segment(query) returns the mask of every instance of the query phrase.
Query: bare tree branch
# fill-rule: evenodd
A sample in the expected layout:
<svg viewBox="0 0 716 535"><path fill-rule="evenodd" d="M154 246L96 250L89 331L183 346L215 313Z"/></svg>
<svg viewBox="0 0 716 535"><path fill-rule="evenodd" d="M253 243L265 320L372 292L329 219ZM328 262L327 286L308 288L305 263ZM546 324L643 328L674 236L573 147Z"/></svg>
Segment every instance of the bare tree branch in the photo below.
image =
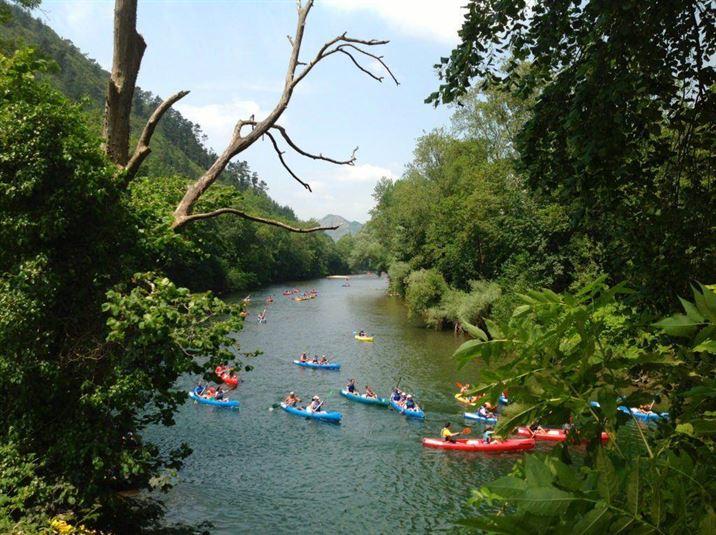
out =
<svg viewBox="0 0 716 535"><path fill-rule="evenodd" d="M185 90L177 93L164 100L155 110L150 117L141 134L134 152L132 156L124 169L124 182L128 183L133 179L144 160L151 152L150 141L156 127L162 117L171 106L190 92Z"/></svg>
<svg viewBox="0 0 716 535"><path fill-rule="evenodd" d="M318 160L322 160L337 164L352 165L355 160L355 151L349 160L343 161L309 153L297 147L281 127L277 127L276 123L288 106L296 86L320 61L333 54L340 52L349 56L357 68L378 81L383 79L361 65L346 48L350 47L377 60L388 72L397 85L397 80L380 56L375 55L361 49L361 45L366 47L388 44L387 40L370 39L366 40L349 37L344 33L325 43L310 62L304 63L299 59L307 18L315 0L307 0L304 6L300 0L296 2L298 13L296 30L293 37L288 38L291 49L283 90L278 102L269 114L262 121L242 120L237 122L232 137L227 146L212 165L197 181L190 185L174 212L172 228L177 229L198 218L192 215L193 207L206 190L216 181L231 159L248 148L265 134L269 137L282 163L292 177L310 191L310 186L299 178L287 165L275 139L268 131L272 128L278 130L289 145L300 154ZM242 128L249 125L253 127L246 135L242 135ZM236 209L226 209L228 213L237 213ZM299 65L306 65L298 73L297 69Z"/></svg>
<svg viewBox="0 0 716 535"><path fill-rule="evenodd" d="M293 150L306 157L316 160L320 160L340 165L354 165L356 158L356 154L358 147L355 148L352 153L350 158L346 160L339 160L325 156L321 152L317 155L307 152L296 145L288 135L286 130L283 126L275 124L271 128L278 130L284 139Z"/></svg>
<svg viewBox="0 0 716 535"><path fill-rule="evenodd" d="M273 136L270 132L266 132L265 134L270 140L281 162L284 167L292 177L302 185L309 191L312 192L312 190L309 184L301 180L292 170L285 161L283 157L283 153L278 146L277 142Z"/></svg>
<svg viewBox="0 0 716 535"><path fill-rule="evenodd" d="M323 227L323 226L307 228L294 227L283 222L258 216L254 216L240 210L233 208L221 208L210 212L189 215L185 223L197 220L212 218L225 214L232 214L251 221L278 227L296 233L311 233L326 230L336 230L341 225Z"/></svg>

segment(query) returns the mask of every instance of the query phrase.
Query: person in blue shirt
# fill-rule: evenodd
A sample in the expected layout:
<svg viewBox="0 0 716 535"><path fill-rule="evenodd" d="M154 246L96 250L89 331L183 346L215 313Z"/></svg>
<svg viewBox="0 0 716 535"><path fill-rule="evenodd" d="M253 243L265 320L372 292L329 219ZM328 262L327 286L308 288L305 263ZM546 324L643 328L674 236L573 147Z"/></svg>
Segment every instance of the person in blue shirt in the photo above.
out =
<svg viewBox="0 0 716 535"><path fill-rule="evenodd" d="M355 379L350 379L346 385L346 389L349 393L354 394L356 391Z"/></svg>
<svg viewBox="0 0 716 535"><path fill-rule="evenodd" d="M406 397L405 404L405 408L408 410L418 410L419 408L412 398L412 395L407 395Z"/></svg>
<svg viewBox="0 0 716 535"><path fill-rule="evenodd" d="M397 387L395 388L394 388L392 393L391 395L391 399L395 402L400 402L402 398L402 393Z"/></svg>

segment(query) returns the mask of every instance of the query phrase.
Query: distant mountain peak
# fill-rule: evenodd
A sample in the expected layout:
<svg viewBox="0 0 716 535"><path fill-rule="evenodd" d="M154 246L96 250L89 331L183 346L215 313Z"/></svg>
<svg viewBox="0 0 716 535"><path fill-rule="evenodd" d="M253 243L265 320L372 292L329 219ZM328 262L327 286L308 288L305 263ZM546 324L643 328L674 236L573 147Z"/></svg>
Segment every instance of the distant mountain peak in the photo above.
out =
<svg viewBox="0 0 716 535"><path fill-rule="evenodd" d="M363 225L363 224L357 221L350 221L340 215L328 214L319 220L320 226L335 226L339 225L339 229L333 230L325 231L333 240L337 241L343 236L349 234L354 235L359 232Z"/></svg>

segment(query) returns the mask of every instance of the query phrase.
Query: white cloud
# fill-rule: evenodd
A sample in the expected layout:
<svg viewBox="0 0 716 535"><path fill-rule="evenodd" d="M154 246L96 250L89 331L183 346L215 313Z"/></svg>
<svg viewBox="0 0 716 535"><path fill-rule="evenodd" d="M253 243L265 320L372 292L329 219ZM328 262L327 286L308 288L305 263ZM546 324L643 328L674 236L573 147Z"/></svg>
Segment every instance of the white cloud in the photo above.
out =
<svg viewBox="0 0 716 535"><path fill-rule="evenodd" d="M354 182L358 183L367 182L376 182L383 177L395 178L395 174L390 169L370 164L360 164L352 166L342 166L335 177L337 181L346 182Z"/></svg>
<svg viewBox="0 0 716 535"><path fill-rule="evenodd" d="M177 111L193 122L199 124L203 132L207 135L209 145L216 151L222 151L232 136L234 127L239 119L248 119L253 113L258 121L265 115L256 101L235 99L224 104L215 104L195 105L180 103L176 105Z"/></svg>
<svg viewBox="0 0 716 535"><path fill-rule="evenodd" d="M465 0L325 0L324 4L330 7L345 11L355 11L359 10L370 11L386 21L392 27L408 35L435 40L443 43L454 44L458 41L457 32L462 25Z"/></svg>

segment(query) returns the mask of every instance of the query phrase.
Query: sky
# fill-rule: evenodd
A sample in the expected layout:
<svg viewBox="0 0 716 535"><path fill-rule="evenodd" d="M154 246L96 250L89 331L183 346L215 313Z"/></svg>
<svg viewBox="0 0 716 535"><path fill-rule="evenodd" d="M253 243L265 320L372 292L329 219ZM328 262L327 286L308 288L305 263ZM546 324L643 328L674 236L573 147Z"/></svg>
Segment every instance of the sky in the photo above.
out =
<svg viewBox="0 0 716 535"><path fill-rule="evenodd" d="M399 178L411 158L416 139L435 128L447 125L451 111L423 103L425 98L439 86L433 66L458 43L457 32L462 22L464 0L317 0L307 20L301 59L310 59L323 43L346 31L354 38L391 40L389 44L371 49L384 57L401 84L397 87L387 76L381 84L360 72L341 54L324 59L298 86L287 110L279 121L298 145L310 152L346 159L358 145L356 165L349 167L304 158L288 149L285 156L295 173L313 186L311 194L285 172L268 140L258 142L236 158L244 160L268 183L269 193L277 202L290 206L301 219L319 218L329 213L364 222L369 219L374 185L382 177ZM295 33L296 9L295 0L139 0L138 27L147 44L137 84L143 89L164 97L184 89L192 92L175 106L185 117L200 125L214 151L222 152L237 121L254 113L259 120L273 108L281 92L290 50L287 35ZM45 0L35 14L106 69L111 66L113 1L107 0ZM377 73L378 65L373 59L364 66Z"/></svg>

